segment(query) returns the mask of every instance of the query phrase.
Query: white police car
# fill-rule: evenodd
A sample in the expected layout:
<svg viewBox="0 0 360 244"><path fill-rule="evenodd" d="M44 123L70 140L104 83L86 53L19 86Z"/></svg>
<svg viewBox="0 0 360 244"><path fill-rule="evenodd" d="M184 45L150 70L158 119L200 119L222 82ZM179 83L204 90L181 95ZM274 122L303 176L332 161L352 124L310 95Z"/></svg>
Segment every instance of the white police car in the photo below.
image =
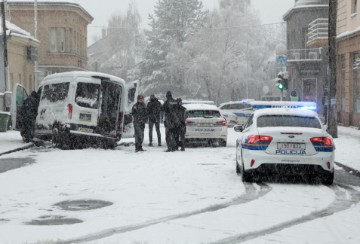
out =
<svg viewBox="0 0 360 244"><path fill-rule="evenodd" d="M221 113L227 121L228 125L245 124L248 119L251 115L253 111L250 102L254 100L252 99L247 99L239 101L234 101L220 104L219 108L221 112Z"/></svg>
<svg viewBox="0 0 360 244"><path fill-rule="evenodd" d="M219 109L215 105L203 104L186 104L182 106L186 107L186 131L185 138L186 144L206 144L223 146L227 146L227 121L222 117Z"/></svg>
<svg viewBox="0 0 360 244"><path fill-rule="evenodd" d="M334 175L334 152L335 148L333 139L326 131L321 123L317 113L309 110L302 109L280 108L267 108L256 110L243 127L239 125L234 127L235 131L242 132L237 140L236 155L236 173L241 173L243 182L251 182L258 178L261 174L270 175L274 174L285 175L293 175L306 174L319 176L323 184L330 185L333 183Z"/></svg>

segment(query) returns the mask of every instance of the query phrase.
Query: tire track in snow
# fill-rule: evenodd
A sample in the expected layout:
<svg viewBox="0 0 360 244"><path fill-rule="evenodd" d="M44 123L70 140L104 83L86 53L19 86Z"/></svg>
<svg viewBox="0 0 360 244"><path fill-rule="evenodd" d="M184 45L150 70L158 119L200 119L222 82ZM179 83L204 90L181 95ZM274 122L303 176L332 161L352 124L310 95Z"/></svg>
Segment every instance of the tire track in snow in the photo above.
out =
<svg viewBox="0 0 360 244"><path fill-rule="evenodd" d="M239 243L258 238L267 235L275 233L294 226L301 224L332 215L335 213L343 211L348 209L354 204L360 203L360 192L346 185L340 184L342 183L338 183L330 188L334 191L335 195L335 201L330 204L327 208L319 211L314 212L308 215L279 224L273 226L265 229L238 235L223 239L212 243L215 244L226 244ZM351 199L347 200L346 194L349 192ZM346 192L342 191L339 187L345 188Z"/></svg>
<svg viewBox="0 0 360 244"><path fill-rule="evenodd" d="M100 232L88 235L74 239L62 241L57 241L57 243L67 244L93 241L108 237L115 234L119 234L123 233L137 230L141 229L169 221L186 218L205 213L213 212L233 206L244 204L253 201L262 197L268 193L273 189L265 184L257 184L261 187L258 191L254 185L255 184L245 184L245 193L237 198L234 199L228 202L214 205L198 210L185 213L168 216L157 219L151 220L138 224L131 225L108 229Z"/></svg>

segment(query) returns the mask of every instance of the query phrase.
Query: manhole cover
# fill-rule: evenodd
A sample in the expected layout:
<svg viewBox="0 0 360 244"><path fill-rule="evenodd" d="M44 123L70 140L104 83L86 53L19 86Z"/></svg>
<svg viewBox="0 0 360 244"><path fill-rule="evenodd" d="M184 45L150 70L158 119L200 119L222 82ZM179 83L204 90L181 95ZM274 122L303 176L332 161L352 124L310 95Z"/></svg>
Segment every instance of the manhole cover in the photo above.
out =
<svg viewBox="0 0 360 244"><path fill-rule="evenodd" d="M69 225L73 224L82 223L83 221L78 219L72 218L67 218L64 216L42 216L38 218L40 219L32 220L33 221L26 223L29 225Z"/></svg>
<svg viewBox="0 0 360 244"><path fill-rule="evenodd" d="M113 204L113 203L105 201L97 200L75 200L71 201L65 201L55 204L55 206L57 206L64 210L74 211L89 210L101 208L109 206Z"/></svg>

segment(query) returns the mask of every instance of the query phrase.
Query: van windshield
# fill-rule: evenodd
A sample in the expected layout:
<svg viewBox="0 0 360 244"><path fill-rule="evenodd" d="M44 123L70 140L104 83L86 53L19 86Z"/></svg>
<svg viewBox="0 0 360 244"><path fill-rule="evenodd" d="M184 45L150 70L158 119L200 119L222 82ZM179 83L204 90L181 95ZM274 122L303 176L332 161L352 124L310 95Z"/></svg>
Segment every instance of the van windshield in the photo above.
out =
<svg viewBox="0 0 360 244"><path fill-rule="evenodd" d="M82 107L89 108L93 108L97 109L99 105L100 84L86 83L79 82L77 85L76 95L75 100L77 104L78 105Z"/></svg>

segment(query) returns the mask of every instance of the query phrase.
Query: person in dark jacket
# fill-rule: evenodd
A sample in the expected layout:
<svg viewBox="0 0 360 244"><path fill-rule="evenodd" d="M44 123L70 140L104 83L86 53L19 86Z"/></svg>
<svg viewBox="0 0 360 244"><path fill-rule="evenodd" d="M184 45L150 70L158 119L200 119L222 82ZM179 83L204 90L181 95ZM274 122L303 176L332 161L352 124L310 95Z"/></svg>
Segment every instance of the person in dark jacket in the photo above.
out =
<svg viewBox="0 0 360 244"><path fill-rule="evenodd" d="M149 118L149 146L153 146L152 141L152 136L153 126L155 125L157 136L158 142L158 146L161 146L161 137L160 128L161 108L161 104L155 96L156 95L151 95L150 97L150 101L147 106Z"/></svg>
<svg viewBox="0 0 360 244"><path fill-rule="evenodd" d="M131 113L134 118L134 122L135 138L135 152L144 151L145 151L142 147L143 140L144 138L144 134L145 124L148 118L148 114L146 106L144 102L144 98L143 95L138 95L137 99L137 103L132 107L132 111Z"/></svg>
<svg viewBox="0 0 360 244"><path fill-rule="evenodd" d="M21 108L21 135L23 139L26 142L31 142L34 136L35 123L38 111L40 96L34 91L33 91L30 96L25 99Z"/></svg>
<svg viewBox="0 0 360 244"><path fill-rule="evenodd" d="M176 114L174 110L174 106L177 102L174 100L170 91L169 91L165 94L167 99L164 103L162 109L164 113L165 119L164 123L165 127L165 129L167 148L166 152L171 152L175 151L176 147L175 135L174 131L175 127L175 122Z"/></svg>
<svg viewBox="0 0 360 244"><path fill-rule="evenodd" d="M177 145L177 148L175 149L178 149L178 147L181 147L181 151L185 151L185 144L186 124L185 122L186 118L186 110L182 105L182 100L183 99L179 98L176 100L175 111L177 116L177 120L175 124L175 137Z"/></svg>

